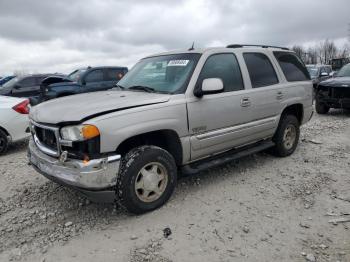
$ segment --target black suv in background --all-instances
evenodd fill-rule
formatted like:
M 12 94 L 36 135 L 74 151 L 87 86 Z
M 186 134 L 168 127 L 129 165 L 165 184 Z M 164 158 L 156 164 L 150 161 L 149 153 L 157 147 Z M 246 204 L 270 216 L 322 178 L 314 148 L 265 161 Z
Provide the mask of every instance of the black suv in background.
M 118 82 L 128 71 L 128 67 L 119 67 L 105 66 L 103 67 L 89 67 L 81 69 L 77 69 L 67 76 L 65 77 L 52 76 L 47 78 L 42 81 L 41 88 L 41 93 L 38 100 L 32 99 L 31 102 L 32 105 L 48 100 L 55 98 L 77 94 L 98 91 L 107 90 L 113 88 Z
M 29 97 L 38 96 L 40 93 L 40 87 L 42 80 L 50 76 L 54 76 L 51 74 L 35 74 L 31 75 L 17 76 L 0 86 L 0 95 L 10 96 L 17 97 Z M 57 75 L 55 76 L 57 77 L 61 77 L 63 76 Z

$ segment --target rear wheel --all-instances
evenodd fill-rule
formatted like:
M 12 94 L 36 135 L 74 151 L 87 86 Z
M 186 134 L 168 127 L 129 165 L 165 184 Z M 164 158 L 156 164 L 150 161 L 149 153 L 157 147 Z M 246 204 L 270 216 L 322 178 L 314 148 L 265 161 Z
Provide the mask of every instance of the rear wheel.
M 0 130 L 0 155 L 5 153 L 7 151 L 8 145 L 8 137 L 6 133 L 2 130 Z
M 319 101 L 320 100 L 316 98 L 315 105 L 316 112 L 319 114 L 327 114 L 329 112 L 330 108 L 330 107 L 323 103 Z
M 153 146 L 142 146 L 129 151 L 122 160 L 120 170 L 117 181 L 116 193 L 119 204 L 131 213 L 140 214 L 156 209 L 165 204 L 172 194 L 176 185 L 177 179 L 177 167 L 174 158 L 165 150 L 161 148 Z
M 293 115 L 282 115 L 278 128 L 273 138 L 274 143 L 275 141 L 275 146 L 272 150 L 273 153 L 278 156 L 283 157 L 291 155 L 295 150 L 298 144 L 300 133 L 300 125 L 298 119 Z

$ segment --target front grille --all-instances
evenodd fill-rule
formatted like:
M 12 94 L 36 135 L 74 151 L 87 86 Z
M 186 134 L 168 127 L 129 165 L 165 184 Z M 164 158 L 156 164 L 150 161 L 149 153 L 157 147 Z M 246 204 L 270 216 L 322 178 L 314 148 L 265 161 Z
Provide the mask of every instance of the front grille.
M 35 133 L 39 141 L 45 146 L 52 150 L 57 150 L 57 141 L 55 133 L 53 130 L 46 129 L 39 127 L 36 126 L 35 129 Z
M 33 137 L 33 139 L 38 148 L 43 152 L 49 155 L 56 157 L 58 157 L 60 153 L 60 148 L 58 142 L 59 136 L 58 132 L 59 132 L 57 127 L 48 126 L 37 123 L 33 121 L 32 120 L 30 126 Z

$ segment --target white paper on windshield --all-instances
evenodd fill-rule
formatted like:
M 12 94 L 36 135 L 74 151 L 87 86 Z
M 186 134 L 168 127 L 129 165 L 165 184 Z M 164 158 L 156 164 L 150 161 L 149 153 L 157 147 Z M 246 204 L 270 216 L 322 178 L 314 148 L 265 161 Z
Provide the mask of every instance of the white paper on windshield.
M 188 64 L 189 60 L 170 60 L 167 66 L 186 66 Z

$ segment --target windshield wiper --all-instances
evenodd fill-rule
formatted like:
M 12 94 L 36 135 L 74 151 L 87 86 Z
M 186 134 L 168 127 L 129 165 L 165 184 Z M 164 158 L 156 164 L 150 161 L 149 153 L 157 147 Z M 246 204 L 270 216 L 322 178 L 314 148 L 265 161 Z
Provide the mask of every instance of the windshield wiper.
M 125 87 L 122 86 L 118 84 L 115 84 L 115 87 L 117 87 L 121 89 L 121 90 L 125 90 Z
M 146 86 L 139 85 L 135 85 L 135 86 L 128 87 L 128 89 L 133 90 L 138 90 L 147 92 L 151 93 L 156 92 L 156 90 L 150 87 Z

